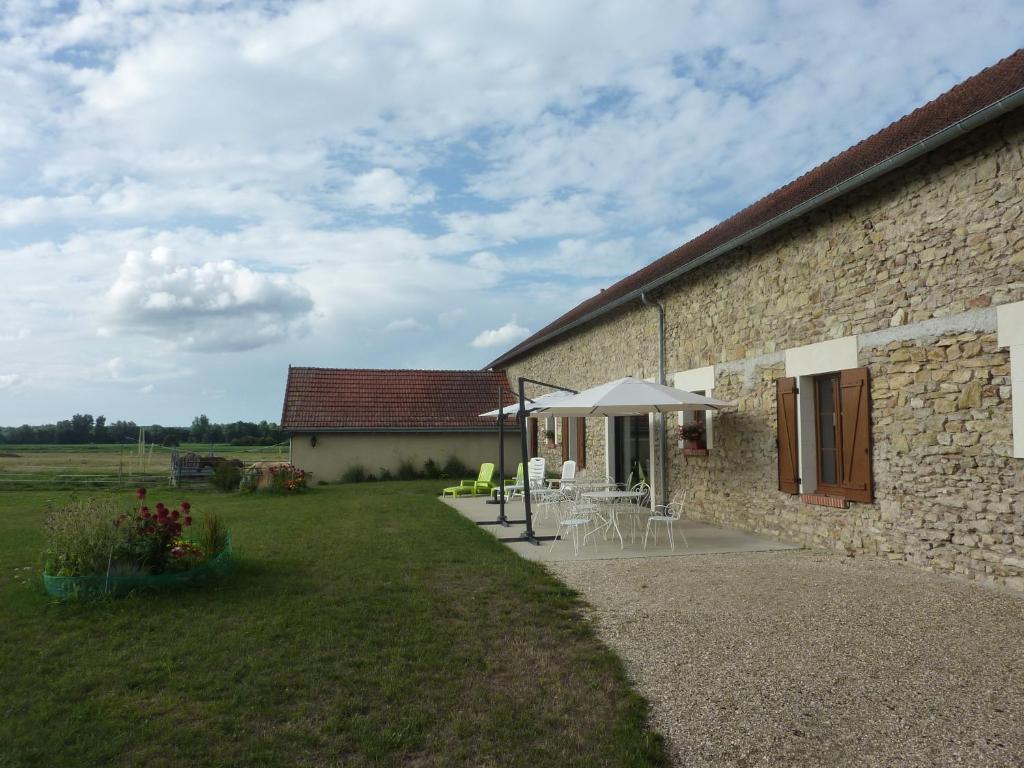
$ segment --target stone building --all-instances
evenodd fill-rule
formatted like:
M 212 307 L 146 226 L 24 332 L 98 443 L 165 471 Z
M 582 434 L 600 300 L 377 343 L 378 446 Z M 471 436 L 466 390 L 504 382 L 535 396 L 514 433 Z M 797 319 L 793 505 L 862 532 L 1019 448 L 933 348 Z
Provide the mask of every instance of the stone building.
M 816 546 L 869 553 L 1024 591 L 1024 106 L 1024 51 L 1019 51 L 578 306 L 496 359 L 489 367 L 506 370 L 513 386 L 520 375 L 582 389 L 625 375 L 655 379 L 659 376 L 659 344 L 663 343 L 665 383 L 736 403 L 709 419 L 702 438 L 687 443 L 677 438 L 678 417 L 541 421 L 533 426 L 537 451 L 553 462 L 584 452 L 591 473 L 623 479 L 642 470 L 657 481 L 659 433 L 666 428 L 667 488 L 655 490 L 663 498 L 683 489 L 688 499 L 686 515 Z M 664 338 L 660 341 L 658 308 L 664 309 Z
M 470 467 L 498 460 L 498 420 L 479 418 L 479 414 L 498 407 L 499 391 L 504 392 L 506 403 L 512 396 L 503 372 L 484 371 L 352 369 L 289 367 L 281 425 L 290 438 L 290 462 L 313 474 L 314 481 L 336 482 L 355 467 L 377 477 L 398 474 L 404 463 L 420 471 L 429 460 L 443 467 L 452 457 Z M 519 440 L 518 434 L 506 435 L 506 473 L 514 472 Z

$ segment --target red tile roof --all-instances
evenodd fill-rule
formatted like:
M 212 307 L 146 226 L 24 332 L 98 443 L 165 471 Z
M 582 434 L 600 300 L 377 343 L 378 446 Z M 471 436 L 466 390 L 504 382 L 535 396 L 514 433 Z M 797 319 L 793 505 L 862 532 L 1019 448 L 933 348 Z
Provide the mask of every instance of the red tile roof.
M 500 366 L 569 329 L 571 325 L 640 289 L 761 226 L 768 224 L 775 218 L 869 169 L 897 155 L 901 152 L 1024 88 L 1024 48 L 968 79 L 932 101 L 746 208 L 694 239 L 583 302 L 497 358 L 488 367 Z
M 497 408 L 498 387 L 505 389 L 505 403 L 515 400 L 503 371 L 341 369 L 298 367 L 289 367 L 281 425 L 285 431 L 380 430 L 400 431 L 433 430 L 467 431 L 497 429 L 496 419 L 482 419 L 477 415 Z

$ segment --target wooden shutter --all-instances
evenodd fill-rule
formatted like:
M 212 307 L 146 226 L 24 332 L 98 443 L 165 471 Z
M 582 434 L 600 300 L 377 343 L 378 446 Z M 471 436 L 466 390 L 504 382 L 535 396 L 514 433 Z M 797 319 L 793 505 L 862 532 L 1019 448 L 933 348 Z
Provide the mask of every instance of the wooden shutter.
M 795 378 L 782 378 L 776 380 L 777 419 L 778 475 L 779 490 L 792 494 L 799 494 L 798 449 L 796 407 L 797 386 Z
M 528 429 L 529 451 L 529 457 L 532 458 L 538 456 L 538 424 L 536 418 L 528 418 L 527 421 Z
M 569 458 L 570 432 L 569 423 L 569 418 L 563 417 L 561 420 L 561 457 L 563 462 L 567 461 Z
M 840 371 L 840 410 L 842 454 L 842 468 L 841 485 L 844 496 L 850 500 L 870 503 L 873 499 L 872 470 L 872 452 L 869 405 L 870 401 L 868 368 L 857 368 Z
M 579 417 L 576 421 L 576 453 L 577 469 L 584 469 L 586 466 L 586 422 L 584 417 Z

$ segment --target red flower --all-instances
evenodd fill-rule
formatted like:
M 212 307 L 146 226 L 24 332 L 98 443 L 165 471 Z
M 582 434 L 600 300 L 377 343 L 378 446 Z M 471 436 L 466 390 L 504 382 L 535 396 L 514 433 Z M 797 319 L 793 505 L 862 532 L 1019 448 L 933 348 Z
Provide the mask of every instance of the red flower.
M 157 516 L 161 519 L 166 518 L 168 513 L 166 508 L 161 505 L 158 505 L 157 510 Z
M 147 507 L 143 507 L 141 511 L 143 520 L 144 519 L 149 519 L 150 517 L 150 512 L 148 508 Z
M 146 527 L 146 533 L 150 535 L 155 533 L 155 527 L 151 525 Z
M 143 487 L 138 487 L 136 490 L 136 496 L 140 501 L 144 499 L 146 495 L 146 489 Z
M 192 517 L 190 516 L 185 516 L 184 521 L 185 526 L 190 526 L 192 523 Z
M 181 509 L 186 513 L 188 513 L 191 507 L 190 503 L 184 500 L 181 504 Z
M 172 511 L 170 516 L 172 520 L 177 520 L 179 517 L 180 512 L 176 509 Z

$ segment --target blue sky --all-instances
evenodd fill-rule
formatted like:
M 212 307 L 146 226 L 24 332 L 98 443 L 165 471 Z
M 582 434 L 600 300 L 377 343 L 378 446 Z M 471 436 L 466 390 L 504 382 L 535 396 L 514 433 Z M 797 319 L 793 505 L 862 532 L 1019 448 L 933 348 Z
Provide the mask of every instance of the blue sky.
M 1011 52 L 1024 37 L 1023 3 L 920 2 L 661 2 L 254 2 L 143 0 L 80 3 L 0 0 L 0 263 L 5 285 L 0 310 L 0 424 L 41 423 L 84 411 L 144 423 L 185 424 L 202 411 L 216 421 L 278 419 L 287 364 L 350 367 L 480 367 L 572 306 Z

